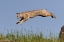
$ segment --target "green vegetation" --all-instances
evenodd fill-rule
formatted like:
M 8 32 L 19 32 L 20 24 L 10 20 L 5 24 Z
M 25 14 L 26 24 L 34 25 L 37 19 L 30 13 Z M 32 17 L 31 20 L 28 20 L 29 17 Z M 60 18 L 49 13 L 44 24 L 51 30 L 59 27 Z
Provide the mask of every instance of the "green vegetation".
M 31 29 L 31 33 L 28 33 L 28 31 L 25 35 L 22 31 L 18 32 L 20 31 L 15 31 L 15 29 L 13 33 L 11 28 L 11 33 L 9 33 L 9 32 L 5 35 L 1 33 L 0 36 L 0 42 L 8 42 L 6 41 L 11 42 L 63 42 L 63 40 L 59 39 L 58 36 L 56 38 L 54 34 L 54 38 L 52 35 L 53 33 L 51 31 L 48 37 L 46 36 L 45 38 L 44 35 L 41 31 L 39 34 L 34 34 L 32 30 Z

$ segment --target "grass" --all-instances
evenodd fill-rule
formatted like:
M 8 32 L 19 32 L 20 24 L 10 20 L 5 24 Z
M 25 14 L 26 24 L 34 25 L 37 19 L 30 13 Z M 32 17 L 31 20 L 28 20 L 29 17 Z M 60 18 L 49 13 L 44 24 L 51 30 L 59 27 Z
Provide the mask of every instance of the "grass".
M 0 34 L 0 42 L 63 42 L 63 40 L 59 39 L 58 36 L 56 38 L 54 34 L 54 38 L 52 34 L 53 34 L 51 31 L 48 37 L 46 36 L 45 38 L 44 35 L 41 31 L 39 34 L 34 34 L 32 30 L 31 29 L 31 33 L 26 32 L 25 35 L 22 31 L 18 32 L 20 31 L 15 31 L 15 29 L 13 33 L 11 28 L 11 32 L 10 34 L 8 30 L 8 33 L 5 35 L 1 33 Z M 25 31 L 26 31 L 26 30 L 25 29 Z

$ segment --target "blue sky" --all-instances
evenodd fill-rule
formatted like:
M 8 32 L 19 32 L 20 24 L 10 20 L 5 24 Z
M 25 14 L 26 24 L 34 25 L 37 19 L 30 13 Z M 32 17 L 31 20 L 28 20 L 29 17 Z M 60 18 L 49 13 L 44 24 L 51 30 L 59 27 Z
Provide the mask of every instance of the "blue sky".
M 18 30 L 25 28 L 26 30 L 30 30 L 32 26 L 32 29 L 35 33 L 36 31 L 36 29 L 39 28 L 37 31 L 39 32 L 40 31 L 47 33 L 47 29 L 49 32 L 50 30 L 56 32 L 54 33 L 59 33 L 61 28 L 64 24 L 64 18 L 63 20 L 64 16 L 64 0 L 0 0 L 0 31 L 4 33 L 6 33 L 6 29 L 5 31 L 4 28 L 8 29 L 10 32 L 11 29 L 15 30 L 15 28 Z M 27 21 L 22 24 L 24 25 L 17 24 L 19 25 L 16 25 L 16 21 L 18 21 L 17 16 L 16 18 L 16 13 L 19 12 L 21 12 L 33 10 L 39 10 L 40 9 L 47 9 L 47 11 L 52 12 L 56 17 L 56 19 L 49 17 L 40 17 L 38 16 L 28 20 Z

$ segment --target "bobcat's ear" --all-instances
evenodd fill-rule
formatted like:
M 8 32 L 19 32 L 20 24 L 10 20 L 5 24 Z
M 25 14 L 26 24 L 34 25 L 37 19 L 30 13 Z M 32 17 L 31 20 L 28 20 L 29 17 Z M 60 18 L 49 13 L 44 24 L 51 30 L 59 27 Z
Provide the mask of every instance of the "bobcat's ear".
M 17 13 L 15 14 L 19 14 L 21 13 Z
M 46 8 L 45 10 L 47 10 Z
M 44 9 L 42 10 L 46 10 L 48 9 Z

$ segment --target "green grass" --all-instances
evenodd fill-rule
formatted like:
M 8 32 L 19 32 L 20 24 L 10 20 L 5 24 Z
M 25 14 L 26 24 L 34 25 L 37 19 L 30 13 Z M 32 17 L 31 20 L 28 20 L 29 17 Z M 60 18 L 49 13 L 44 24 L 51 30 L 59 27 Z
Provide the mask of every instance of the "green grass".
M 18 32 L 20 31 L 15 31 L 15 29 L 13 33 L 11 28 L 11 32 L 10 34 L 8 30 L 8 33 L 5 35 L 1 33 L 0 36 L 0 42 L 7 42 L 5 41 L 12 42 L 63 42 L 63 40 L 59 39 L 57 35 L 57 38 L 54 34 L 54 38 L 53 35 L 52 34 L 54 33 L 50 32 L 49 36 L 44 37 L 44 35 L 41 31 L 39 34 L 34 34 L 32 30 L 31 29 L 31 33 L 26 32 L 26 33 L 25 35 L 22 31 Z

